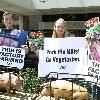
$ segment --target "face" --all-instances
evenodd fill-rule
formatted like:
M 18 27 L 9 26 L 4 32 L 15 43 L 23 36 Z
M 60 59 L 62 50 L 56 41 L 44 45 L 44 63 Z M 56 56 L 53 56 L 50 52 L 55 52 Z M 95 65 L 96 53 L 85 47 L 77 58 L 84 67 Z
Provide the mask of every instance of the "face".
M 8 14 L 10 15 L 5 15 L 3 19 L 3 22 L 7 29 L 8 28 L 13 28 L 13 22 L 12 15 Z
M 57 35 L 58 38 L 63 38 L 65 33 L 66 28 L 64 24 L 65 23 L 59 22 L 55 24 L 55 31 Z

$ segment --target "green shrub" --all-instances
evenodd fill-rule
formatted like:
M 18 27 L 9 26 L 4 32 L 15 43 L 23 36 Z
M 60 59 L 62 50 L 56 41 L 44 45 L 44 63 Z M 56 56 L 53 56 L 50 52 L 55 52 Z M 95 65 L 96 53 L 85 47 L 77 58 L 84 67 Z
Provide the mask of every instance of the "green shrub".
M 45 81 L 41 78 L 39 78 L 37 74 L 38 74 L 37 70 L 34 68 L 35 69 L 30 68 L 26 68 L 26 70 L 22 72 L 23 78 L 24 79 L 23 82 L 23 89 L 25 92 L 32 93 L 39 93 L 41 91 L 40 84 L 41 84 Z

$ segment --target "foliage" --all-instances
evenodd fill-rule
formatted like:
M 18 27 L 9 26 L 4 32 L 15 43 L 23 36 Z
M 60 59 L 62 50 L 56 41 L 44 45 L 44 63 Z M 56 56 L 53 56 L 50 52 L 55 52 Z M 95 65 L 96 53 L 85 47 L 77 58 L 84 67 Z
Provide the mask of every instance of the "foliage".
M 95 91 L 96 93 L 95 89 L 96 89 L 95 85 L 92 85 L 94 84 L 88 81 L 82 80 L 83 81 L 78 81 L 78 83 L 77 84 L 83 87 L 87 88 L 88 94 L 89 92 L 89 97 L 90 97 L 89 99 L 90 100 L 90 99 L 91 98 L 93 98 L 90 96 L 95 95 L 94 96 L 96 95 L 92 92 Z
M 38 73 L 36 69 L 34 68 L 26 68 L 26 70 L 22 72 L 23 74 L 23 89 L 25 92 L 32 93 L 39 93 L 41 91 L 40 84 L 42 84 L 44 80 L 43 79 L 38 77 L 37 73 Z

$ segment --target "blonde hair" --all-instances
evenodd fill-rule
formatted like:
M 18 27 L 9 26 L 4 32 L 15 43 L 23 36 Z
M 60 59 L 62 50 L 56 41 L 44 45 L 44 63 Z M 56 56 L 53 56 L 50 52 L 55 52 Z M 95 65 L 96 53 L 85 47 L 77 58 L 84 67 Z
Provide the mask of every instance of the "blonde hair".
M 66 21 L 62 18 L 60 18 L 55 22 L 54 27 L 52 38 L 57 38 L 57 34 L 55 30 L 56 24 L 57 23 L 61 22 L 62 24 L 63 22 L 64 26 L 66 26 L 66 30 L 65 30 L 63 38 L 66 37 L 70 36 L 69 35 L 68 29 Z
M 2 17 L 4 19 L 5 16 L 10 15 L 12 18 L 12 16 L 11 12 L 7 11 L 5 11 Z

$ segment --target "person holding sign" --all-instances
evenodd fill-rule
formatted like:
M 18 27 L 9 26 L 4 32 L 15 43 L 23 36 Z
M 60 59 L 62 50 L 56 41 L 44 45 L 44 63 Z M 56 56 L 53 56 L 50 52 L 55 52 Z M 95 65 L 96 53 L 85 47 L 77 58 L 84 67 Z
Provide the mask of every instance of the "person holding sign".
M 6 46 L 4 47 L 6 47 L 8 51 L 7 52 L 12 50 L 13 53 L 14 53 L 14 49 L 13 51 L 12 48 L 13 47 L 17 49 L 19 48 L 20 52 L 20 53 L 24 51 L 25 49 L 25 53 L 21 54 L 23 55 L 28 54 L 29 50 L 28 46 L 26 45 L 27 41 L 27 33 L 25 31 L 21 30 L 14 29 L 13 21 L 13 17 L 11 13 L 9 11 L 5 11 L 7 12 L 4 12 L 3 16 L 2 19 L 3 17 L 2 21 L 5 26 L 5 28 L 1 28 L 0 31 L 0 46 Z M 11 55 L 7 57 L 6 61 L 8 61 L 8 58 L 10 59 L 11 57 L 10 58 Z M 0 60 L 4 60 L 3 61 L 5 60 L 3 58 L 0 58 Z M 0 65 L 4 64 L 0 62 Z M 14 62 L 12 60 L 9 60 L 11 63 L 11 61 Z M 21 57 L 20 56 L 18 57 L 17 58 L 17 59 Z M 1 47 L 0 51 L 2 48 L 3 47 Z M 3 55 L 1 56 L 2 57 L 3 57 Z M 9 51 L 8 49 L 9 47 Z M 4 52 L 3 50 L 2 52 Z M 16 55 L 18 55 L 17 53 Z M 9 62 L 8 64 L 10 64 Z
M 9 74 L 8 72 L 10 71 L 16 73 L 16 72 L 19 73 L 19 70 L 18 69 L 22 69 L 24 65 L 24 61 L 25 53 L 26 53 L 27 55 L 28 51 L 28 47 L 26 46 L 27 38 L 27 33 L 25 31 L 21 30 L 14 29 L 13 24 L 13 17 L 11 13 L 7 11 L 3 14 L 3 21 L 2 19 L 4 26 L 5 24 L 5 28 L 0 29 L 0 63 L 1 67 L 0 65 L 0 70 L 6 71 L 2 74 L 1 72 L 0 76 L 5 77 L 5 75 L 9 75 L 8 80 L 8 84 L 7 82 L 7 78 L 4 78 L 3 80 L 5 83 L 3 84 L 4 86 L 5 90 L 9 90 L 6 92 L 9 92 L 11 88 L 10 86 L 9 88 L 9 83 L 10 81 L 12 85 L 13 84 L 12 77 L 13 75 L 13 77 L 16 82 L 14 84 L 17 86 L 19 85 L 20 87 L 23 85 L 18 83 L 20 82 L 21 84 L 21 80 L 17 77 L 17 73 L 16 75 L 13 74 L 11 75 L 11 73 Z M 2 86 L 3 85 L 1 84 L 0 83 L 0 90 Z M 1 77 L 0 82 L 2 83 L 2 78 Z M 12 76 L 11 77 L 11 78 L 10 80 L 10 75 Z M 23 45 L 23 48 L 23 49 L 20 49 L 22 48 Z M 22 50 L 25 49 L 25 51 L 24 53 L 24 50 Z M 15 88 L 17 89 L 19 87 Z M 17 70 L 16 68 L 17 67 Z
M 28 51 L 28 47 L 26 46 L 27 38 L 27 33 L 25 31 L 21 30 L 14 29 L 13 24 L 13 18 L 12 14 L 8 11 L 6 11 L 5 13 L 4 11 L 3 17 L 3 21 L 2 19 L 4 26 L 5 24 L 5 28 L 0 29 L 0 46 L 4 46 L 15 47 L 19 47 L 17 48 L 23 47 L 23 50 L 24 48 L 26 52 L 25 52 L 27 55 Z
M 86 35 L 87 45 L 86 50 L 87 48 L 87 53 L 88 59 L 87 60 L 88 70 L 88 74 L 91 75 L 98 77 L 97 78 L 97 86 L 98 84 L 97 91 L 97 100 L 99 100 L 100 98 L 100 92 L 99 94 L 100 88 L 100 26 L 99 17 L 94 17 L 96 18 L 93 18 L 89 20 L 85 23 L 86 27 Z
M 54 26 L 53 35 L 52 33 L 52 38 L 61 38 L 70 37 L 72 35 L 70 34 L 69 34 L 67 25 L 66 21 L 62 18 L 60 18 L 55 22 Z M 74 36 L 74 35 L 73 34 L 73 36 Z

